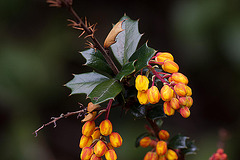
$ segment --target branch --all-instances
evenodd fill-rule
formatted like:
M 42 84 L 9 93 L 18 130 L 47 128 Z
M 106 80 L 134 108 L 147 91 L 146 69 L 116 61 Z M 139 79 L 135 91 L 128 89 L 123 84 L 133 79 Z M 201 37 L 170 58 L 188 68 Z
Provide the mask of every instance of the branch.
M 147 120 L 150 124 L 154 132 L 155 136 L 159 141 L 160 139 L 158 135 L 159 130 L 160 130 L 156 123 L 152 120 L 148 118 L 146 118 Z

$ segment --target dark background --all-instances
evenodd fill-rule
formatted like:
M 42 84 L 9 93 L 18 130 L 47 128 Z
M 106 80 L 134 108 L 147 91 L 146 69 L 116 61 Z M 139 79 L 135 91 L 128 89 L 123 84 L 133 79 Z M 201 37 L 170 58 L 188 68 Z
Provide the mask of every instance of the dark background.
M 191 109 L 191 116 L 187 119 L 182 118 L 178 113 L 164 121 L 163 128 L 168 130 L 172 136 L 181 133 L 195 140 L 199 150 L 196 155 L 187 156 L 187 160 L 206 160 L 216 151 L 219 138 L 218 134 L 219 130 L 224 129 L 228 132 L 228 138 L 225 144 L 225 151 L 229 156 L 229 160 L 237 160 L 239 156 L 239 139 L 240 129 L 239 104 L 240 50 L 240 2 L 236 0 L 201 0 L 143 1 L 86 1 L 74 0 L 74 7 L 81 17 L 87 17 L 90 23 L 98 23 L 96 35 L 102 44 L 113 23 L 116 23 L 125 13 L 133 19 L 140 19 L 139 23 L 140 33 L 145 33 L 139 45 L 147 41 L 149 46 L 160 51 L 167 51 L 173 54 L 176 62 L 180 65 L 180 71 L 189 77 L 189 85 L 193 91 L 194 104 Z M 1 127 L 0 138 L 0 146 L 1 160 L 75 160 L 79 159 L 80 150 L 78 145 L 81 134 L 82 123 L 73 116 L 59 121 L 57 128 L 49 126 L 39 132 L 39 136 L 35 138 L 32 132 L 43 124 L 49 121 L 52 116 L 58 116 L 62 113 L 79 110 L 78 101 L 86 105 L 88 101 L 83 95 L 74 95 L 69 97 L 70 89 L 62 86 L 73 78 L 72 73 L 78 74 L 86 71 L 88 67 L 83 67 L 84 59 L 78 52 L 85 49 L 85 39 L 76 37 L 81 33 L 68 27 L 66 19 L 72 18 L 65 9 L 50 8 L 43 0 L 11 0 L 7 1 L 0 1 L 0 86 L 0 123 Z M 130 114 L 122 115 L 121 109 L 113 109 L 110 116 L 114 130 L 122 135 L 124 142 L 122 147 L 117 149 L 118 159 L 136 160 L 143 159 L 144 155 L 150 149 L 134 148 L 135 138 L 144 131 L 145 120 L 134 120 Z

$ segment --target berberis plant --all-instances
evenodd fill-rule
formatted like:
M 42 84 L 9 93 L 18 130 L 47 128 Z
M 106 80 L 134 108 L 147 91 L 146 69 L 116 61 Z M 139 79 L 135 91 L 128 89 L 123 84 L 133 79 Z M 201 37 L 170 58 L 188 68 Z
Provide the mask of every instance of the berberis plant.
M 188 84 L 188 78 L 183 74 L 179 72 L 179 67 L 171 53 L 165 52 L 160 52 L 148 46 L 147 42 L 137 49 L 142 34 L 139 33 L 138 26 L 138 21 L 132 19 L 125 15 L 115 24 L 107 36 L 103 46 L 99 42 L 95 36 L 96 24 L 90 25 L 87 20 L 83 21 L 76 13 L 72 7 L 72 0 L 47 0 L 50 6 L 59 7 L 66 7 L 76 20 L 67 20 L 71 23 L 68 25 L 82 32 L 79 37 L 84 36 L 92 40 L 88 42 L 88 49 L 81 52 L 82 56 L 86 59 L 86 65 L 92 68 L 92 72 L 76 74 L 70 82 L 66 83 L 66 87 L 71 89 L 71 94 L 84 94 L 92 101 L 86 106 L 81 105 L 81 109 L 75 112 L 70 112 L 66 114 L 62 114 L 51 121 L 45 124 L 35 131 L 36 136 L 39 131 L 46 126 L 52 124 L 56 125 L 57 120 L 73 115 L 78 115 L 84 124 L 82 128 L 82 135 L 79 145 L 81 149 L 80 159 L 85 160 L 97 160 L 105 157 L 108 160 L 117 160 L 117 155 L 114 148 L 122 146 L 123 140 L 118 132 L 113 132 L 113 127 L 109 117 L 111 108 L 117 107 L 121 107 L 133 115 L 135 119 L 145 119 L 149 124 L 146 128 L 146 132 L 137 137 L 136 143 L 136 147 L 149 147 L 149 152 L 146 153 L 144 160 L 183 160 L 187 154 L 194 154 L 197 149 L 193 141 L 188 137 L 179 134 L 170 138 L 169 132 L 160 128 L 164 119 L 175 114 L 175 112 L 179 112 L 184 119 L 190 117 L 190 109 L 193 103 L 192 95 L 192 91 Z M 100 124 L 94 123 L 97 118 L 102 120 Z

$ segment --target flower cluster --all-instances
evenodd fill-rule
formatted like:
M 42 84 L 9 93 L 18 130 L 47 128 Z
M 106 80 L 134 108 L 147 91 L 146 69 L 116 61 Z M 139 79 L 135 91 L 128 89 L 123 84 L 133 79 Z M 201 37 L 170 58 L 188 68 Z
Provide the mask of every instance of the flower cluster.
M 82 136 L 80 140 L 79 147 L 82 148 L 81 154 L 80 157 L 82 160 L 101 160 L 101 156 L 105 156 L 106 160 L 116 160 L 117 158 L 116 152 L 115 152 L 114 148 L 119 147 L 122 145 L 122 139 L 120 135 L 116 132 L 112 132 L 112 124 L 107 118 L 100 123 L 99 127 L 96 127 L 94 121 L 88 121 L 83 125 L 82 130 Z M 106 137 L 108 135 L 110 142 L 107 142 Z
M 154 68 L 149 65 L 148 68 L 152 72 L 154 76 L 152 79 L 153 82 L 151 87 L 149 89 L 149 80 L 147 76 L 143 75 L 138 75 L 135 81 L 135 86 L 138 91 L 137 97 L 140 104 L 144 105 L 149 103 L 154 104 L 158 103 L 161 98 L 164 102 L 163 109 L 165 114 L 169 116 L 173 115 L 175 112 L 175 110 L 179 111 L 182 116 L 186 118 L 190 116 L 190 112 L 189 108 L 193 105 L 193 100 L 191 96 L 192 92 L 191 88 L 187 85 L 188 83 L 188 78 L 184 75 L 178 71 L 180 67 L 174 61 L 173 57 L 170 53 L 164 52 L 158 52 L 155 57 L 155 60 L 149 61 L 152 63 L 161 65 L 164 72 L 157 72 Z M 156 77 L 163 83 L 162 87 L 159 92 L 158 87 L 154 85 L 154 81 Z
M 151 137 L 143 137 L 140 141 L 140 146 L 144 148 L 148 147 L 149 146 L 153 148 L 152 151 L 147 152 L 144 158 L 144 160 L 177 160 L 178 158 L 178 157 L 177 153 L 173 150 L 168 148 L 167 143 L 167 141 L 169 137 L 169 133 L 165 130 L 160 130 L 158 134 L 158 136 L 159 140 L 155 140 L 150 138 Z
M 219 148 L 216 153 L 215 153 L 208 159 L 211 160 L 227 160 L 228 158 L 227 159 L 227 154 L 223 152 L 225 151 L 221 148 Z

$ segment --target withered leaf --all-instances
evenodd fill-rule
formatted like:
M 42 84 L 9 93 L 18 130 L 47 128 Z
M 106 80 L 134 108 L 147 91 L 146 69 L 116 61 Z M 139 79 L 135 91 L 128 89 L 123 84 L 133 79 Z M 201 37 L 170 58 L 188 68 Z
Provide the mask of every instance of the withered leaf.
M 90 113 L 88 113 L 82 121 L 83 122 L 90 121 L 94 119 L 97 113 L 95 110 L 94 112 Z
M 101 106 L 97 104 L 93 104 L 92 102 L 89 102 L 87 107 L 87 111 L 90 112 L 91 112 L 97 108 L 99 108 Z

